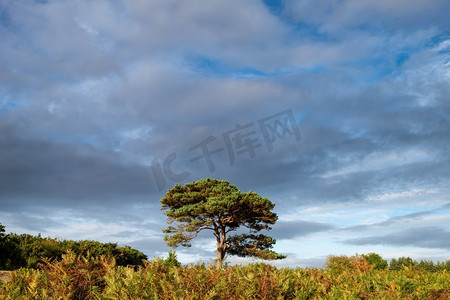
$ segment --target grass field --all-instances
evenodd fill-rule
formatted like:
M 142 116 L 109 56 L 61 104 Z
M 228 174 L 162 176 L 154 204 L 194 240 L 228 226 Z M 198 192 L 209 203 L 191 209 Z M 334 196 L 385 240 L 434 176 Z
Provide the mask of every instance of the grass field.
M 20 269 L 10 273 L 10 281 L 0 281 L 0 299 L 184 299 L 449 299 L 450 291 L 450 274 L 447 270 L 432 272 L 406 267 L 399 271 L 379 270 L 359 259 L 349 259 L 350 264 L 338 264 L 326 269 L 276 268 L 266 264 L 253 264 L 229 267 L 217 270 L 214 265 L 201 264 L 182 266 L 172 266 L 163 260 L 156 259 L 137 268 L 117 266 L 113 258 L 93 258 L 79 257 L 73 254 L 66 254 L 61 262 L 43 262 L 38 269 Z

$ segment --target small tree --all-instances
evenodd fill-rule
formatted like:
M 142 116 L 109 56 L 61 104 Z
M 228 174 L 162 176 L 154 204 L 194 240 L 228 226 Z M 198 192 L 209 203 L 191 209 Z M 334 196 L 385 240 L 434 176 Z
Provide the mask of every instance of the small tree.
M 165 197 L 161 199 L 162 208 L 167 216 L 169 224 L 177 223 L 162 231 L 167 235 L 163 238 L 169 246 L 174 247 L 181 245 L 187 247 L 191 246 L 190 242 L 203 230 L 211 230 L 216 238 L 217 252 L 217 269 L 221 268 L 226 254 L 235 255 L 242 257 L 256 257 L 269 260 L 286 258 L 271 250 L 276 241 L 272 238 L 261 234 L 254 234 L 263 229 L 270 230 L 277 219 L 277 215 L 271 211 L 275 207 L 271 201 L 251 191 L 247 193 L 242 193 L 233 185 L 226 181 L 207 178 L 181 186 L 177 184 L 166 193 Z M 230 236 L 231 232 L 235 231 L 240 227 L 250 228 L 248 234 L 237 234 Z
M 170 250 L 168 253 L 168 257 L 164 260 L 164 264 L 165 266 L 170 268 L 171 267 L 180 267 L 181 265 L 182 264 L 178 261 L 177 256 L 175 250 Z
M 386 260 L 385 260 L 379 255 L 375 253 L 370 253 L 366 254 L 363 254 L 362 256 L 367 263 L 374 266 L 375 269 L 379 270 L 386 269 L 388 266 L 388 264 Z

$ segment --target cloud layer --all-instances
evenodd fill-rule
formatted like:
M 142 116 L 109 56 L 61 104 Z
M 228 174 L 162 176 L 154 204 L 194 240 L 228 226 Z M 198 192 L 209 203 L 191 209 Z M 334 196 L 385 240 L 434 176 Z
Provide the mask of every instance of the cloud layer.
M 131 244 L 146 251 L 151 256 L 166 252 L 161 233 L 165 220 L 158 203 L 165 190 L 178 183 L 164 171 L 163 165 L 171 153 L 177 154 L 169 169 L 177 174 L 186 173 L 181 182 L 210 177 L 225 179 L 246 191 L 251 189 L 275 202 L 280 220 L 271 233 L 279 240 L 276 251 L 291 253 L 290 265 L 316 264 L 333 251 L 348 254 L 374 249 L 387 257 L 402 255 L 442 259 L 449 246 L 442 239 L 448 237 L 448 203 L 450 127 L 450 50 L 449 21 L 450 5 L 445 1 L 279 1 L 210 1 L 206 3 L 198 1 L 24 1 L 3 1 L 0 5 L 0 163 L 0 221 L 11 231 L 49 234 L 69 238 L 94 238 Z M 289 124 L 300 129 L 301 141 L 291 135 L 280 135 L 269 151 L 258 122 L 287 110 L 291 111 L 295 120 Z M 227 144 L 223 136 L 236 128 L 243 125 L 259 145 L 253 153 Z M 209 137 L 215 138 L 208 148 L 225 150 L 212 155 L 213 173 L 203 159 L 191 160 L 202 153 L 194 148 Z M 196 259 L 215 248 L 209 245 L 182 251 L 184 261 Z

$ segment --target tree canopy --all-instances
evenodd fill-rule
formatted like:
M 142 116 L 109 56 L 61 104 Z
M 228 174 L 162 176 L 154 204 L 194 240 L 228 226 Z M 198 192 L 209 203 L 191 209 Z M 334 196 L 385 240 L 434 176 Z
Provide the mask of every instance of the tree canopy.
M 242 257 L 255 257 L 269 260 L 286 258 L 271 250 L 276 241 L 272 238 L 262 234 L 255 234 L 262 230 L 271 230 L 270 225 L 274 225 L 278 217 L 272 210 L 276 205 L 269 200 L 251 191 L 243 193 L 235 186 L 226 181 L 208 178 L 183 185 L 178 184 L 166 192 L 165 197 L 161 199 L 162 207 L 168 219 L 169 227 L 162 231 L 167 234 L 164 239 L 169 246 L 174 247 L 180 246 L 191 247 L 191 242 L 202 230 L 211 230 L 217 240 L 217 267 L 221 268 L 223 260 L 226 254 L 235 255 Z M 242 227 L 248 228 L 250 232 L 231 235 L 236 230 Z
M 374 268 L 379 270 L 386 269 L 388 266 L 388 262 L 382 258 L 379 254 L 375 253 L 371 252 L 373 253 L 363 254 L 362 257 L 364 258 L 366 262 L 374 266 Z

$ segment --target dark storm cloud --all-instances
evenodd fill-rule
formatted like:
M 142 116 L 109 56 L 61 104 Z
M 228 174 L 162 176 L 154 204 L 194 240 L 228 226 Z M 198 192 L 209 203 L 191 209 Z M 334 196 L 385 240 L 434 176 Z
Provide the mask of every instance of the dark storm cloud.
M 450 231 L 443 228 L 430 226 L 430 227 L 415 228 L 391 234 L 376 236 L 372 236 L 364 238 L 350 239 L 344 241 L 345 244 L 360 245 L 379 245 L 402 246 L 408 246 L 428 248 L 446 249 L 450 251 Z
M 7 207 L 2 206 L 2 212 L 8 221 L 7 225 L 17 228 L 20 228 L 27 231 L 32 232 L 40 231 L 42 234 L 46 234 L 47 231 L 52 229 L 59 228 L 64 228 L 65 226 L 63 223 L 52 220 L 44 215 L 42 216 L 36 214 L 32 212 L 20 212 L 13 210 L 9 213 Z M 0 221 L 4 222 L 4 218 Z
M 38 206 L 47 205 L 66 206 L 68 202 L 72 202 L 76 207 L 91 203 L 93 198 L 98 204 L 111 204 L 118 201 L 122 202 L 125 197 L 132 201 L 133 197 L 142 198 L 150 196 L 155 189 L 148 169 L 142 166 L 124 164 L 121 157 L 109 151 L 104 151 L 85 145 L 70 145 L 43 140 L 33 139 L 23 139 L 15 135 L 14 130 L 3 124 L 0 139 L 0 195 L 5 209 L 15 206 Z

